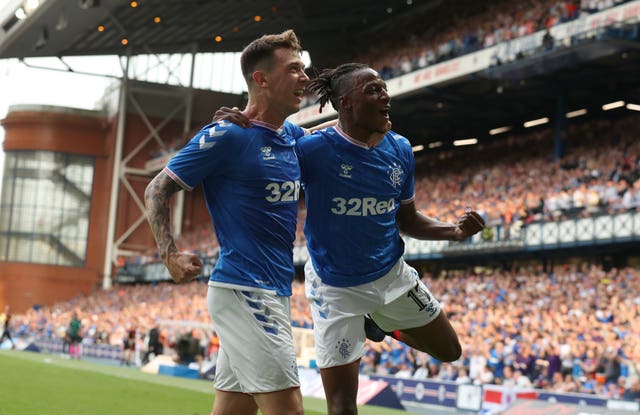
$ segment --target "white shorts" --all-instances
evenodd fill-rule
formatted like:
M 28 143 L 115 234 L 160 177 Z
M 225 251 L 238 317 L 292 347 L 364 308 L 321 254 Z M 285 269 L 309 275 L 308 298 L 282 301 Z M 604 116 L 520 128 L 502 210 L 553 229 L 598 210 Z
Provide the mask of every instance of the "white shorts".
M 207 306 L 220 342 L 214 385 L 217 390 L 247 393 L 264 393 L 278 391 L 299 386 L 298 372 L 291 327 L 289 297 L 283 297 L 258 291 L 250 291 L 208 286 Z
M 366 336 L 364 329 L 364 315 L 369 314 L 384 331 L 390 331 L 424 326 L 434 320 L 443 308 L 420 279 L 417 271 L 400 259 L 386 275 L 373 282 L 351 287 L 337 287 L 324 284 L 319 277 L 310 261 L 305 264 L 305 287 L 312 313 L 317 364 L 321 369 L 350 363 L 364 356 Z

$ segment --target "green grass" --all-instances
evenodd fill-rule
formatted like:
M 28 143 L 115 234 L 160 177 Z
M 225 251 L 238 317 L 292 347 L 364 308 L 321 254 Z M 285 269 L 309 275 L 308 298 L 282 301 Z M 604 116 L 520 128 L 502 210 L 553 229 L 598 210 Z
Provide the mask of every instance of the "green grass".
M 144 373 L 130 368 L 110 366 L 83 361 L 73 361 L 53 355 L 13 351 L 0 351 L 0 415 L 184 415 L 206 415 L 210 413 L 214 397 L 213 382 Z M 305 415 L 326 415 L 326 402 L 320 399 L 304 398 Z M 407 414 L 406 412 L 364 405 L 359 411 L 360 415 Z

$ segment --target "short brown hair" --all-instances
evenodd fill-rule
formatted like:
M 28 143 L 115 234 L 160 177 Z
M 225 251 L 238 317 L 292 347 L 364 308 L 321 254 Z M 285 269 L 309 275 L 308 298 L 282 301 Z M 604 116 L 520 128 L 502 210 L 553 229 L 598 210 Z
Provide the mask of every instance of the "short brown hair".
M 298 39 L 293 30 L 288 30 L 278 34 L 273 34 L 265 35 L 253 41 L 243 49 L 241 56 L 241 69 L 247 83 L 249 83 L 253 73 L 259 64 L 263 62 L 267 65 L 265 69 L 270 69 L 273 63 L 273 52 L 277 49 L 284 48 L 293 50 L 301 54 L 302 49 Z

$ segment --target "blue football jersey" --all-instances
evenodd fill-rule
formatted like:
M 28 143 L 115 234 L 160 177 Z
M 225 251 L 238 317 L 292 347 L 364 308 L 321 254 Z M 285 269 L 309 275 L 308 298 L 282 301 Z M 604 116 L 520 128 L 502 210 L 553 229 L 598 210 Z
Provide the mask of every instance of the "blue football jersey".
M 169 162 L 164 171 L 186 190 L 191 190 L 201 183 L 220 247 L 220 254 L 209 280 L 218 285 L 252 287 L 269 291 L 285 296 L 291 295 L 291 283 L 294 275 L 293 252 L 300 185 L 300 170 L 294 147 L 294 137 L 301 135 L 301 129 L 287 121 L 279 131 L 263 123 L 252 121 L 252 128 L 244 129 L 228 122 L 215 123 L 206 126 L 194 136 L 184 148 Z
M 414 156 L 408 139 L 392 132 L 387 133 L 379 145 L 371 149 L 349 137 L 338 128 L 332 127 L 298 139 L 297 146 L 307 207 L 307 217 L 304 229 L 311 259 L 317 273 L 326 284 L 337 286 L 353 286 L 373 281 L 385 275 L 404 253 L 404 245 L 394 219 L 401 203 L 414 200 Z

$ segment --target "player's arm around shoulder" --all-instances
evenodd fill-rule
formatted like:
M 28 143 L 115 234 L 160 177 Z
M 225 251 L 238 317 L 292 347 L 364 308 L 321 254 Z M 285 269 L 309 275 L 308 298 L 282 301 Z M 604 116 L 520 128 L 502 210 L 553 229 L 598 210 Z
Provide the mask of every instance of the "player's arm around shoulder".
M 333 119 L 311 127 L 307 128 L 303 128 L 305 135 L 309 135 L 317 131 L 323 130 L 330 127 L 337 125 L 338 121 L 338 119 Z
M 213 123 L 221 121 L 226 121 L 244 128 L 251 128 L 251 120 L 237 107 L 233 107 L 231 108 L 223 106 L 216 111 L 212 119 Z M 322 130 L 336 125 L 338 121 L 337 119 L 333 119 L 308 128 L 298 126 L 291 123 L 296 128 L 300 129 L 300 134 L 294 134 L 296 139 L 302 136 L 309 135 L 316 131 Z

